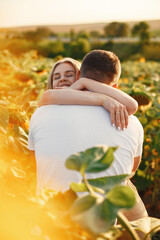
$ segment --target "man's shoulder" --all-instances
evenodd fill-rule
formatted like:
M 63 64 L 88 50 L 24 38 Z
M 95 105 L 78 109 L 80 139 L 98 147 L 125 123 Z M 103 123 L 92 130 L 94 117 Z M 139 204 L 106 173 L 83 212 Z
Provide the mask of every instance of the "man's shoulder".
M 137 117 L 133 115 L 130 115 L 129 119 L 129 123 L 132 125 L 133 125 L 143 131 L 143 127 L 141 123 Z
M 136 122 L 141 125 L 141 124 L 138 118 L 134 115 L 130 115 L 129 118 L 132 120 L 130 121 Z
M 58 110 L 57 111 L 63 110 L 67 109 L 66 110 L 70 109 L 69 110 L 81 111 L 86 110 L 93 111 L 97 111 L 102 112 L 100 111 L 108 112 L 107 110 L 100 106 L 96 106 L 84 105 L 44 105 L 46 106 L 42 106 L 36 109 L 35 113 L 34 111 L 34 115 L 35 115 L 42 112 L 53 111 L 54 109 L 54 111 Z

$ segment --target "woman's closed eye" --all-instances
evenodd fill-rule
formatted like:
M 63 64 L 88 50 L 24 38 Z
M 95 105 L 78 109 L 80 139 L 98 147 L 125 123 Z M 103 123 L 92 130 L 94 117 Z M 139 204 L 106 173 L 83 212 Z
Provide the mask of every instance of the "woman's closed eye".
M 74 77 L 76 75 L 74 74 L 69 74 L 65 75 L 65 77 Z
M 57 80 L 60 79 L 60 75 L 54 75 L 53 78 L 53 80 Z

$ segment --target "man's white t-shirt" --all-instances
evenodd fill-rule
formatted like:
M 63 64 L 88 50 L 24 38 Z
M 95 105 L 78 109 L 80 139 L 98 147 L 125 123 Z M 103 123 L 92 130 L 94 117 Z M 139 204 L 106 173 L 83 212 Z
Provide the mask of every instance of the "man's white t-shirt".
M 132 170 L 133 166 L 134 157 L 140 156 L 142 154 L 143 134 L 143 129 L 138 119 L 134 116 L 130 116 L 128 127 L 123 131 L 111 126 L 110 113 L 102 107 L 97 106 L 63 105 L 47 105 L 49 106 L 44 106 L 37 109 L 32 116 L 30 123 L 28 145 L 29 149 L 35 151 L 37 170 L 37 192 L 38 192 L 45 187 L 47 188 L 64 192 L 68 189 L 71 182 L 79 182 L 81 178 L 80 174 L 75 171 L 67 169 L 64 164 L 66 159 L 71 155 L 77 152 L 83 151 L 96 145 L 119 146 L 119 147 L 114 154 L 114 161 L 110 168 L 102 172 L 94 174 L 88 174 L 88 177 L 92 178 L 123 174 L 130 174 Z

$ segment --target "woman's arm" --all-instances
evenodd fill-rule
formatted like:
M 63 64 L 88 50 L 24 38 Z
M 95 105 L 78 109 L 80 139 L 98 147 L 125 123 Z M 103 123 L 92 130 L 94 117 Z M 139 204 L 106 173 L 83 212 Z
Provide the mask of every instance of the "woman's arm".
M 133 114 L 137 111 L 138 105 L 137 101 L 127 94 L 120 90 L 106 84 L 101 83 L 91 79 L 85 78 L 81 78 L 74 83 L 69 87 L 76 90 L 87 89 L 90 91 L 100 93 L 108 96 L 113 98 L 122 104 L 126 106 L 127 110 L 129 115 Z
M 42 96 L 39 102 L 39 108 L 40 106 L 49 105 L 53 105 L 51 104 L 58 105 L 93 105 L 98 106 L 102 105 L 102 98 L 101 94 L 94 93 L 92 92 L 75 90 L 67 88 L 62 89 L 62 88 L 60 89 L 53 89 L 45 91 Z
M 61 105 L 85 105 L 102 106 L 110 112 L 112 126 L 114 123 L 118 129 L 119 126 L 122 130 L 123 129 L 128 126 L 128 113 L 125 106 L 114 99 L 103 94 L 96 93 L 87 91 L 83 91 L 75 90 L 68 88 L 64 88 L 66 89 L 54 89 L 45 91 L 42 96 L 39 102 L 39 107 L 46 105 L 56 104 Z

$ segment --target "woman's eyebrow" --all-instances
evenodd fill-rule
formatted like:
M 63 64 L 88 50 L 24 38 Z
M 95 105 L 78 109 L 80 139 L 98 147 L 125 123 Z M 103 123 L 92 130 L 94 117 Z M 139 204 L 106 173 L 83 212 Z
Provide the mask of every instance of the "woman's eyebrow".
M 73 70 L 68 70 L 64 72 L 67 73 L 71 72 L 75 73 L 75 71 Z M 58 71 L 57 73 L 53 73 L 53 77 L 55 75 L 60 75 L 60 73 Z
M 53 77 L 55 75 L 59 75 L 61 73 L 53 73 Z
M 75 71 L 73 70 L 67 70 L 69 71 L 65 71 L 65 73 L 71 72 L 75 73 Z

